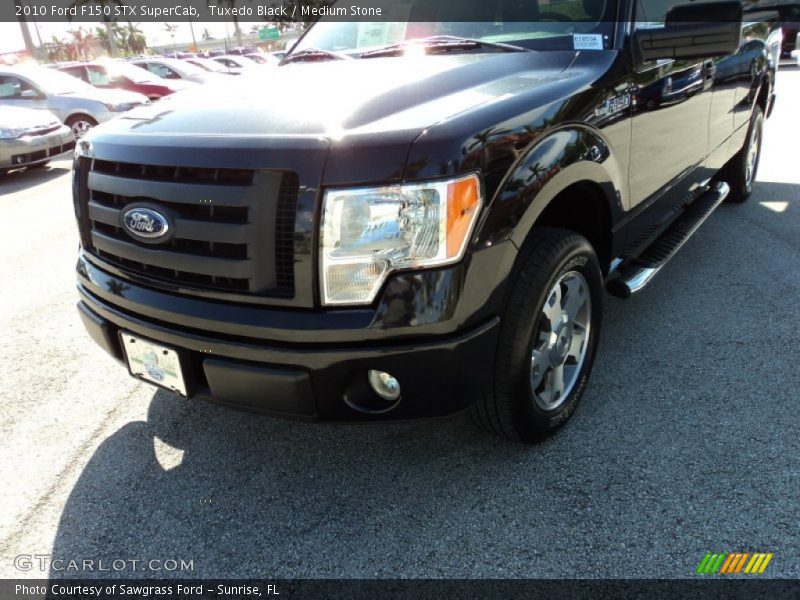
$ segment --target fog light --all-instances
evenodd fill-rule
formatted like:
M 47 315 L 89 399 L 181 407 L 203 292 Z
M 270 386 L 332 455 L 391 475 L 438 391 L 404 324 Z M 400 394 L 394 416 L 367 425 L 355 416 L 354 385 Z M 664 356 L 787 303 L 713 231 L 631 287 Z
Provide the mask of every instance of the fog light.
M 399 399 L 401 392 L 400 385 L 397 379 L 388 373 L 371 369 L 368 373 L 368 378 L 370 385 L 375 393 L 385 400 L 392 402 Z

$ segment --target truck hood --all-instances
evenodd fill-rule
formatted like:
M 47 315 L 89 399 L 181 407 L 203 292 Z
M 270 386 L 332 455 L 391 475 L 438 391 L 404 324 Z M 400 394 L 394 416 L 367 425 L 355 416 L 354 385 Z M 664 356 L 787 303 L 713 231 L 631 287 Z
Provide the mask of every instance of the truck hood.
M 300 136 L 340 140 L 346 137 L 379 132 L 412 140 L 425 128 L 525 86 L 540 78 L 543 82 L 566 68 L 574 58 L 575 52 L 507 53 L 341 60 L 312 63 L 296 63 L 271 69 L 257 69 L 235 78 L 226 78 L 225 85 L 205 85 L 174 94 L 152 105 L 135 109 L 104 127 L 106 132 L 141 134 L 205 136 Z

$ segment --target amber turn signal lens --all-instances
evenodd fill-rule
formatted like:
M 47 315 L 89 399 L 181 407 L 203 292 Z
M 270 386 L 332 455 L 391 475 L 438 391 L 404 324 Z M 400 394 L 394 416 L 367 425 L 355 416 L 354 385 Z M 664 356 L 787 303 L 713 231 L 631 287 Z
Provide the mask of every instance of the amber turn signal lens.
M 447 235 L 447 258 L 453 258 L 460 256 L 466 243 L 480 205 L 480 184 L 477 176 L 471 176 L 452 183 L 448 185 L 446 237 Z

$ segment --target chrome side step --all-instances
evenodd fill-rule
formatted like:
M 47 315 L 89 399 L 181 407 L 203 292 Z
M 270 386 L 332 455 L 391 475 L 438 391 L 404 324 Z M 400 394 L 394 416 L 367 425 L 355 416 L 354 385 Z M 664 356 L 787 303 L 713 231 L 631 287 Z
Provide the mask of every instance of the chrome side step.
M 719 182 L 687 207 L 683 213 L 647 248 L 635 259 L 619 268 L 616 276 L 607 283 L 607 289 L 610 294 L 622 298 L 628 298 L 649 284 L 660 271 L 724 200 L 730 193 L 730 186 L 724 182 Z

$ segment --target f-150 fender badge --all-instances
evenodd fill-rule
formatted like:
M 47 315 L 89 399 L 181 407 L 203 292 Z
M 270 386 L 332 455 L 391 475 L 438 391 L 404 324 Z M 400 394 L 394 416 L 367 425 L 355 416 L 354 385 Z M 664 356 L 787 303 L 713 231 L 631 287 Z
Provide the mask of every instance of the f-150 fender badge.
M 612 115 L 628 108 L 631 106 L 631 94 L 623 94 L 623 95 L 612 97 L 605 101 L 605 103 L 595 109 L 595 117 L 603 117 Z

